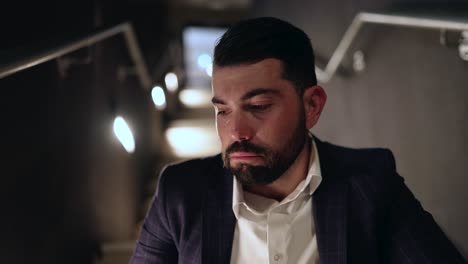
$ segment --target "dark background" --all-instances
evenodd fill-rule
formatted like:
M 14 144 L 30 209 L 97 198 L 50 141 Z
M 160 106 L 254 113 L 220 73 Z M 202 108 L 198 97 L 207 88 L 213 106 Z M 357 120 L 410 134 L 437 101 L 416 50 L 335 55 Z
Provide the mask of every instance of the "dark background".
M 141 87 L 135 75 L 121 80 L 117 79 L 119 68 L 132 66 L 122 36 L 117 36 L 69 55 L 82 62 L 70 67 L 65 75 L 61 74 L 56 60 L 33 67 L 0 80 L 0 112 L 2 151 L 0 185 L 0 263 L 93 263 L 97 256 L 106 254 L 103 245 L 123 241 L 132 241 L 137 237 L 138 225 L 145 213 L 145 205 L 154 190 L 154 183 L 162 165 L 173 158 L 165 152 L 160 131 L 177 114 L 165 112 L 161 123 L 147 91 Z M 329 96 L 324 114 L 314 133 L 322 139 L 353 147 L 381 146 L 391 148 L 396 156 L 398 170 L 405 178 L 407 184 L 463 254 L 468 257 L 468 209 L 467 205 L 468 167 L 468 62 L 459 58 L 456 45 L 446 47 L 440 44 L 438 30 L 375 26 L 365 26 L 345 59 L 343 69 L 328 84 L 323 84 Z M 3 3 L 0 9 L 1 34 L 0 49 L 0 65 L 52 44 L 125 21 L 131 21 L 135 27 L 140 46 L 154 82 L 161 82 L 163 72 L 180 65 L 180 61 L 162 61 L 172 43 L 180 43 L 182 28 L 186 25 L 224 26 L 246 17 L 271 16 L 282 18 L 305 30 L 311 39 L 317 55 L 317 64 L 323 67 L 332 54 L 355 15 L 361 11 L 413 10 L 448 11 L 468 19 L 466 1 L 415 1 L 331 0 L 187 1 L 123 1 L 86 0 L 82 1 L 48 1 Z M 112 121 L 116 114 L 123 114 L 134 129 L 137 152 L 128 155 L 112 134 Z M 362 73 L 350 73 L 351 56 L 358 49 L 365 54 L 366 68 Z M 225 3 L 224 7 L 213 6 L 213 2 Z

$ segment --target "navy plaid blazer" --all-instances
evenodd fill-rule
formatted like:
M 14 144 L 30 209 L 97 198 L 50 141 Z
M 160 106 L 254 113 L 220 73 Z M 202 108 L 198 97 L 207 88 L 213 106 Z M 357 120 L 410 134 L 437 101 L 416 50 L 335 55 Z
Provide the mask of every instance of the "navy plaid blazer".
M 340 147 L 315 139 L 320 158 L 323 179 L 321 184 L 313 195 L 313 210 L 320 260 L 321 264 L 365 263 L 467 263 L 439 227 L 429 213 L 425 211 L 404 183 L 403 178 L 396 173 L 394 158 L 390 151 L 383 149 L 352 149 Z M 141 234 L 130 262 L 134 264 L 153 263 L 201 263 L 212 264 L 229 263 L 236 220 L 232 210 L 232 190 L 233 176 L 223 168 L 221 157 L 217 156 L 188 161 L 166 167 L 161 174 L 156 194 L 141 229 Z

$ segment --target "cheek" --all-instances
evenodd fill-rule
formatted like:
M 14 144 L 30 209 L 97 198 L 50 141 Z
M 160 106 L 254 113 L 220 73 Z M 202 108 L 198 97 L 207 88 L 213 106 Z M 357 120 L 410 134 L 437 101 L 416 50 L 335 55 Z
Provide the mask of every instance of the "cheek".
M 279 144 L 290 136 L 299 124 L 297 122 L 303 122 L 304 124 L 301 124 L 305 127 L 305 122 L 304 122 L 303 118 L 300 118 L 301 113 L 299 111 L 295 111 L 290 108 L 285 109 L 276 115 L 269 118 L 269 120 L 264 122 L 262 127 L 262 131 L 265 137 L 267 137 L 271 140 L 275 140 Z
M 288 127 L 292 125 L 290 122 L 286 121 L 281 121 L 283 122 L 277 122 L 271 126 L 267 127 L 266 126 L 264 132 L 262 133 L 266 136 L 264 137 L 269 139 L 269 141 L 273 141 L 277 143 L 278 144 L 282 143 L 283 139 L 287 138 L 287 134 L 291 131 Z
M 216 129 L 218 137 L 221 143 L 223 151 L 226 147 L 226 141 L 228 134 L 227 136 L 227 131 L 225 127 L 220 123 L 217 120 L 216 125 Z

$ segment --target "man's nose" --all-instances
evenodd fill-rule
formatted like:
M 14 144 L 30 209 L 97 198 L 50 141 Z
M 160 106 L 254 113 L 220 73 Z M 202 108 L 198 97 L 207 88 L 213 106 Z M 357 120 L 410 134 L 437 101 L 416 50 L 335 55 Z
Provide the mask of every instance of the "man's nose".
M 252 127 L 250 126 L 248 118 L 245 113 L 235 113 L 232 118 L 233 118 L 230 129 L 232 139 L 235 141 L 246 141 L 251 140 L 254 135 L 254 131 Z

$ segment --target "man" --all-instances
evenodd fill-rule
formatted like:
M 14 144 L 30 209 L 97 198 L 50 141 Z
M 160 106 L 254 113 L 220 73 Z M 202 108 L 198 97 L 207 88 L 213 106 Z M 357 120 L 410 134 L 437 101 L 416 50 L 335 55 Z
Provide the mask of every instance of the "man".
M 434 221 L 431 215 L 424 210 L 395 171 L 394 159 L 390 151 L 382 149 L 351 149 L 335 146 L 310 136 L 309 131 L 317 123 L 326 101 L 326 93 L 317 83 L 314 71 L 314 56 L 310 41 L 303 31 L 283 21 L 273 18 L 258 18 L 237 23 L 225 33 L 215 47 L 212 87 L 218 135 L 222 144 L 222 155 L 184 162 L 166 167 L 161 174 L 157 193 L 142 227 L 141 234 L 131 263 L 319 263 L 327 264 L 348 263 L 466 263 Z

